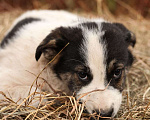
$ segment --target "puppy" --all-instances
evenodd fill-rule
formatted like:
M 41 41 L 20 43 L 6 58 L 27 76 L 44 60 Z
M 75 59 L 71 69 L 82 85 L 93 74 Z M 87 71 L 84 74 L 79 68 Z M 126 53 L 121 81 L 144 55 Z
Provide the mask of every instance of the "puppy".
M 121 24 L 119 23 L 111 23 L 102 19 L 88 19 L 63 11 L 54 11 L 42 10 L 38 11 L 30 11 L 24 14 L 15 21 L 13 25 L 7 33 L 1 43 L 0 54 L 0 90 L 4 92 L 7 96 L 12 98 L 15 101 L 21 101 L 28 96 L 30 90 L 30 94 L 35 91 L 39 92 L 42 91 L 46 91 L 52 94 L 53 90 L 47 85 L 49 84 L 57 91 L 62 91 L 70 95 L 76 92 L 76 99 L 81 97 L 80 101 L 85 103 L 86 110 L 90 113 L 96 112 L 105 117 L 114 117 L 119 109 L 122 99 L 122 92 L 124 88 L 126 74 L 133 61 L 133 56 L 128 48 L 130 46 L 134 47 L 136 40 L 134 34 Z M 38 79 L 37 84 L 33 84 L 32 90 L 31 87 L 40 71 L 41 73 Z M 48 84 L 43 84 L 43 80 L 39 78 L 45 79 Z M 56 56 L 57 56 L 51 64 L 47 64 Z M 82 97 L 80 96 L 87 92 L 90 93 Z M 35 106 L 37 106 L 39 102 L 36 102 Z M 46 69 L 42 69 L 47 65 Z M 0 98 L 3 99 L 2 94 Z

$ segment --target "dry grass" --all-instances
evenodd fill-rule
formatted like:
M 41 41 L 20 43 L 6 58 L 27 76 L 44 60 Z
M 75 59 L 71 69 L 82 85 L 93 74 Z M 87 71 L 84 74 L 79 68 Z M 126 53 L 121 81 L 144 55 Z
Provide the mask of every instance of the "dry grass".
M 129 72 L 126 83 L 126 88 L 123 93 L 124 98 L 120 109 L 115 119 L 150 119 L 150 24 L 149 20 L 146 20 L 141 17 L 134 12 L 132 16 L 132 17 L 123 16 L 119 16 L 116 18 L 110 14 L 108 10 L 105 10 L 105 15 L 101 15 L 110 21 L 116 22 L 120 22 L 124 24 L 132 31 L 136 34 L 137 39 L 137 43 L 133 52 L 133 53 L 135 57 L 135 61 L 132 67 Z M 42 94 L 45 96 L 41 98 L 38 99 L 49 99 L 49 100 L 46 104 L 41 103 L 38 108 L 34 108 L 33 106 L 28 106 L 18 105 L 10 99 L 6 98 L 5 100 L 1 100 L 0 103 L 0 118 L 7 119 L 11 119 L 9 120 L 16 119 L 18 120 L 27 119 L 31 120 L 36 119 L 63 119 L 61 118 L 68 119 L 73 119 L 88 118 L 95 115 L 91 115 L 83 114 L 82 111 L 83 113 L 84 104 L 81 105 L 73 96 L 66 96 L 65 94 L 61 93 L 54 94 L 50 94 L 42 92 L 43 93 L 34 93 L 37 94 Z M 24 11 L 14 11 L 10 12 L 0 13 L 0 39 L 2 39 L 6 31 L 10 26 L 15 18 L 23 12 Z M 86 16 L 86 13 L 81 13 L 85 16 Z M 24 102 L 28 101 L 26 98 Z

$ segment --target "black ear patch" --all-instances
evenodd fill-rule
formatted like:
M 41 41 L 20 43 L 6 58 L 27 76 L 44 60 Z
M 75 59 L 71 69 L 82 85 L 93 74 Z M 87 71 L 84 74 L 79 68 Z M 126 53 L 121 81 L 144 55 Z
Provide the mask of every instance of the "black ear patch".
M 127 66 L 131 66 L 134 60 L 134 58 L 131 52 L 128 50 L 128 60 L 127 64 L 128 62 Z
M 134 47 L 136 43 L 136 39 L 135 34 L 127 29 L 123 24 L 119 23 L 112 23 L 119 28 L 125 35 L 126 38 L 125 39 L 129 46 L 130 44 L 133 48 Z
M 129 46 L 130 44 L 133 48 L 135 46 L 136 42 L 136 38 L 134 34 L 135 33 L 129 32 L 127 33 L 126 34 L 126 39 L 125 39 Z
M 68 43 L 67 40 L 66 40 L 62 37 L 60 32 L 59 29 L 55 29 L 57 30 L 51 31 L 53 32 L 49 34 L 40 44 L 37 48 L 36 51 L 35 57 L 37 61 L 38 61 L 41 56 L 42 52 L 43 53 L 45 58 L 51 60 L 64 46 Z

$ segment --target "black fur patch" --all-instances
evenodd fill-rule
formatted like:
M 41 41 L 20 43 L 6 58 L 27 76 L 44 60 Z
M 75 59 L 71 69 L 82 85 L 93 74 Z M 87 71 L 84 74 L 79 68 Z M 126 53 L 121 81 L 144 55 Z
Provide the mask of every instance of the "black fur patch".
M 111 85 L 115 88 L 120 89 L 121 92 L 123 86 L 116 87 L 117 84 L 120 84 L 121 86 L 121 80 L 123 84 L 124 83 L 125 77 L 125 75 L 117 79 L 114 79 L 113 77 L 114 73 L 113 73 L 116 68 L 117 70 L 117 67 L 113 69 L 111 73 L 108 73 L 108 67 L 110 62 L 115 59 L 116 60 L 115 65 L 120 64 L 120 63 L 124 65 L 125 68 L 132 65 L 133 61 L 133 57 L 131 53 L 128 49 L 129 44 L 127 40 L 126 41 L 127 37 L 129 39 L 131 38 L 128 36 L 130 31 L 129 31 L 122 25 L 118 27 L 118 25 L 109 23 L 102 23 L 102 31 L 105 31 L 103 38 L 104 43 L 106 43 L 107 57 L 106 61 L 107 65 L 107 73 L 106 77 L 109 82 L 111 80 L 110 86 Z
M 0 45 L 3 49 L 7 43 L 8 45 L 9 40 L 14 36 L 15 36 L 16 32 L 23 26 L 27 24 L 31 23 L 35 21 L 39 21 L 41 19 L 35 18 L 26 18 L 22 20 L 17 23 L 9 33 L 5 36 Z
M 126 34 L 126 40 L 130 46 L 131 45 L 133 47 L 134 47 L 136 43 L 136 39 L 135 34 L 128 30 L 123 24 L 119 23 L 112 23 L 119 28 L 122 32 L 122 33 Z
M 61 27 L 56 29 L 46 37 L 38 47 L 36 53 L 36 58 L 37 60 L 40 58 L 41 54 L 45 53 L 45 51 L 53 50 L 53 52 L 58 53 L 69 41 L 69 45 L 62 51 L 59 59 L 56 64 L 53 64 L 53 69 L 57 76 L 60 80 L 67 81 L 68 85 L 69 88 L 72 92 L 80 90 L 81 88 L 82 87 L 88 84 L 89 84 L 92 79 L 92 74 L 91 74 L 89 69 L 86 65 L 85 61 L 83 57 L 80 53 L 81 51 L 81 47 L 83 40 L 83 34 L 81 28 L 75 27 L 74 28 L 70 27 L 66 28 L 65 27 Z M 88 76 L 88 80 L 87 81 L 83 81 L 79 79 L 78 74 L 80 72 L 86 72 Z M 54 47 L 49 44 L 51 40 L 55 40 L 56 42 L 54 43 L 56 43 Z
M 92 76 L 86 65 L 85 61 L 82 55 L 80 54 L 81 50 L 80 50 L 82 42 L 83 42 L 83 34 L 81 29 L 79 28 L 64 28 L 62 27 L 58 29 L 61 34 L 62 38 L 63 39 L 69 42 L 69 45 L 63 50 L 62 54 L 63 54 L 56 65 L 54 66 L 54 70 L 57 75 L 61 78 L 61 74 L 64 74 L 69 72 L 71 75 L 70 79 L 66 79 L 68 84 L 69 89 L 73 92 L 76 91 L 80 90 L 81 88 L 82 87 L 88 84 L 92 80 Z M 78 78 L 77 73 L 80 71 L 87 72 L 89 80 L 87 81 L 82 81 Z M 77 66 L 80 66 L 84 69 L 76 69 Z
M 118 27 L 113 24 L 109 23 L 102 23 L 102 31 L 105 31 L 105 33 L 103 37 L 103 42 L 106 43 L 107 55 L 107 64 L 114 59 L 118 60 L 117 61 L 126 65 L 128 61 L 128 43 L 126 42 L 126 38 L 127 34 L 122 32 Z

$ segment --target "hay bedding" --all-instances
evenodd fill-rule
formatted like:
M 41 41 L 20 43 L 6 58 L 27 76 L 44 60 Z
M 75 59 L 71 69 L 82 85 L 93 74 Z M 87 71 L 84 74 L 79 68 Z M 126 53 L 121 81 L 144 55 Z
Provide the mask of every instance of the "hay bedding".
M 132 67 L 129 72 L 126 83 L 126 88 L 123 93 L 123 97 L 124 97 L 121 107 L 115 119 L 150 119 L 150 39 L 150 27 L 149 20 L 146 20 L 142 18 L 138 19 L 133 19 L 123 16 L 121 16 L 111 20 L 116 22 L 120 22 L 124 24 L 132 31 L 136 34 L 137 38 L 137 43 L 133 53 L 135 57 L 135 61 Z M 93 116 L 100 117 L 96 114 L 90 115 L 83 113 L 82 113 L 84 109 L 84 104 L 80 104 L 75 98 L 74 96 L 67 96 L 63 93 L 59 92 L 59 93 L 52 94 L 41 92 L 42 93 L 33 93 L 27 98 L 23 101 L 26 103 L 26 106 L 21 105 L 23 104 L 18 105 L 13 101 L 5 95 L 5 93 L 0 92 L 0 94 L 4 95 L 6 99 L 2 100 L 0 100 L 0 119 L 21 120 L 27 119 L 25 120 L 41 119 L 45 120 L 52 119 L 87 119 Z M 12 11 L 14 12 L 9 12 L 1 13 L 0 16 L 0 39 L 2 39 L 6 31 L 10 26 L 15 18 L 23 12 L 21 11 Z M 45 103 L 40 103 L 40 105 L 36 108 L 35 108 L 29 104 L 31 99 L 38 99 L 42 100 L 44 99 L 48 99 L 49 101 Z M 33 98 L 33 94 L 42 94 L 45 96 L 41 98 Z M 109 20 L 111 19 L 110 17 Z

